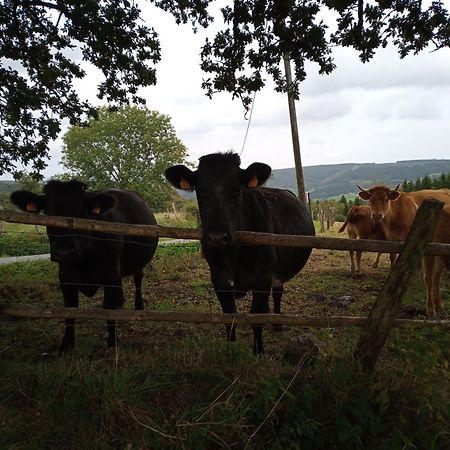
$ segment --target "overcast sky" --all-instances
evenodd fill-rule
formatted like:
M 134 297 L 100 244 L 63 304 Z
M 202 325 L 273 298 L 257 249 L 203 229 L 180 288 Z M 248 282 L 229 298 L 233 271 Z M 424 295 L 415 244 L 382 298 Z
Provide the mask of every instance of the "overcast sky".
M 360 63 L 356 52 L 346 49 L 336 49 L 334 56 L 337 67 L 331 75 L 318 75 L 314 65 L 308 65 L 306 81 L 302 84 L 300 100 L 296 104 L 300 135 L 302 161 L 304 166 L 354 162 L 388 162 L 407 159 L 450 158 L 450 48 L 400 59 L 392 47 L 377 52 L 373 60 L 366 64 Z M 158 85 L 142 90 L 148 107 L 170 116 L 178 136 L 188 148 L 189 159 L 195 162 L 201 156 L 212 152 L 231 150 L 241 152 L 248 123 L 239 100 L 232 101 L 229 94 L 218 94 L 211 100 L 206 97 L 201 85 L 203 75 L 199 67 L 201 46 L 206 35 L 213 35 L 212 31 L 201 31 L 195 36 L 189 25 L 177 26 L 171 15 L 158 10 L 146 3 L 141 16 L 159 32 L 162 50 L 162 60 L 158 67 Z M 286 168 L 294 165 L 286 94 L 275 93 L 271 84 L 257 94 L 247 140 L 241 156 L 243 168 L 255 161 L 267 162 L 274 168 Z M 99 79 L 95 71 L 89 68 L 89 79 L 78 83 L 80 94 L 93 100 Z M 62 172 L 63 168 L 59 164 L 61 142 L 53 144 L 52 157 L 46 175 Z M 448 9 L 450 0 L 444 0 Z

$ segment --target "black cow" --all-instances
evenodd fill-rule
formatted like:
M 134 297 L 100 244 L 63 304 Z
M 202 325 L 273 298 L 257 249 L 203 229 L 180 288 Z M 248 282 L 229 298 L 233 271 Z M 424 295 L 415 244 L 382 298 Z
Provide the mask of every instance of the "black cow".
M 229 152 L 206 155 L 200 158 L 198 168 L 195 172 L 182 165 L 173 166 L 166 170 L 166 179 L 177 188 L 196 191 L 202 228 L 202 249 L 210 268 L 212 284 L 224 313 L 236 313 L 235 300 L 244 296 L 248 291 L 252 291 L 252 304 L 250 313 L 269 313 L 268 299 L 272 289 L 275 313 L 280 313 L 280 304 L 284 283 L 300 271 L 305 264 L 311 252 L 310 248 L 267 246 L 253 246 L 235 245 L 235 231 L 241 230 L 282 234 L 315 235 L 315 230 L 307 207 L 289 191 L 259 187 L 267 180 L 271 173 L 271 169 L 267 164 L 253 163 L 245 170 L 240 168 L 240 156 Z M 262 327 L 254 325 L 254 353 L 263 353 L 262 334 Z M 235 341 L 235 327 L 227 326 L 227 339 Z
M 59 280 L 66 307 L 79 307 L 79 292 L 89 297 L 93 296 L 100 287 L 104 287 L 104 296 L 103 307 L 109 309 L 121 309 L 125 300 L 122 285 L 122 277 L 133 274 L 135 287 L 135 309 L 143 309 L 141 289 L 144 266 L 148 264 L 154 255 L 158 242 L 157 238 L 146 236 L 129 236 L 47 227 L 47 232 L 50 242 L 51 260 L 59 263 Z M 37 212 L 42 210 L 46 215 L 65 216 L 132 224 L 157 224 L 154 215 L 141 197 L 135 192 L 114 189 L 96 192 L 87 192 L 84 184 L 75 180 L 66 182 L 50 181 L 45 185 L 43 195 L 38 195 L 28 191 L 16 191 L 11 194 L 11 201 L 24 211 Z M 66 319 L 65 333 L 60 348 L 61 353 L 73 348 L 75 342 L 74 319 Z M 114 346 L 117 342 L 115 321 L 108 321 L 108 346 Z

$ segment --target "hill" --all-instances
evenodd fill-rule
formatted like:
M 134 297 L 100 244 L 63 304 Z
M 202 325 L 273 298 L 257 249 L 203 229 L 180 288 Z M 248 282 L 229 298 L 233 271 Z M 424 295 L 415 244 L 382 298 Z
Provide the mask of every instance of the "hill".
M 358 190 L 356 186 L 358 184 L 363 187 L 368 187 L 378 184 L 384 184 L 394 187 L 405 180 L 413 181 L 426 175 L 439 175 L 443 173 L 450 173 L 450 159 L 434 159 L 430 160 L 408 160 L 382 164 L 370 163 L 352 163 L 310 166 L 304 167 L 304 175 L 306 190 L 309 191 L 312 199 L 321 199 L 330 198 L 347 194 L 355 194 Z M 271 177 L 266 186 L 284 188 L 297 193 L 295 173 L 294 168 L 274 169 Z M 12 180 L 0 180 L 0 192 L 11 192 L 19 188 L 19 184 Z M 177 191 L 184 197 L 193 198 L 193 194 L 181 191 Z
M 432 176 L 450 172 L 450 159 L 434 160 L 408 160 L 382 164 L 370 163 L 359 164 L 355 163 L 311 166 L 303 167 L 306 190 L 310 192 L 311 198 L 316 199 L 321 199 L 355 193 L 358 191 L 357 184 L 363 187 L 368 187 L 378 184 L 384 184 L 394 187 L 405 180 L 414 180 L 428 175 Z M 277 169 L 273 170 L 271 179 L 267 182 L 267 186 L 285 188 L 297 192 L 294 167 L 286 169 Z
M 0 193 L 8 192 L 6 193 L 12 192 L 18 189 L 20 189 L 20 184 L 13 180 L 0 180 Z

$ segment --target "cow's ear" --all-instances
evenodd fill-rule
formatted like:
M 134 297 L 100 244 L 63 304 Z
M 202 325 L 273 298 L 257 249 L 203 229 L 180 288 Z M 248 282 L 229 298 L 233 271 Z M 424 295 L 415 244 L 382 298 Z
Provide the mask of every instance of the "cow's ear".
M 394 201 L 398 199 L 400 197 L 401 193 L 399 191 L 395 190 L 391 190 L 388 194 L 388 196 L 389 200 Z
M 271 167 L 266 164 L 262 163 L 253 163 L 246 169 L 241 171 L 241 181 L 244 186 L 249 187 L 255 187 L 263 185 L 271 175 Z
M 111 209 L 116 205 L 116 199 L 112 195 L 106 194 L 86 194 L 83 200 L 85 207 L 90 213 L 96 215 L 100 215 L 105 213 Z
M 29 191 L 22 190 L 20 191 L 16 191 L 11 194 L 10 199 L 11 203 L 12 203 L 22 210 L 28 212 L 34 212 L 38 213 L 40 210 L 44 209 L 45 203 L 45 195 L 39 195 Z
M 370 200 L 371 194 L 369 191 L 365 190 L 364 191 L 360 191 L 358 194 L 360 198 L 367 201 Z
M 175 165 L 166 169 L 165 174 L 166 179 L 175 187 L 178 189 L 187 190 L 194 190 L 196 183 L 196 171 L 192 171 L 187 167 L 183 165 Z

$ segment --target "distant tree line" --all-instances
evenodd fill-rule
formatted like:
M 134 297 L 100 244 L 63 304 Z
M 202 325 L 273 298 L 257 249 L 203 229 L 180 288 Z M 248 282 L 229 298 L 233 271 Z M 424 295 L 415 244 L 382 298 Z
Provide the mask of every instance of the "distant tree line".
M 439 176 L 435 177 L 431 177 L 427 175 L 421 178 L 417 178 L 416 181 L 404 180 L 401 187 L 404 192 L 410 192 L 425 189 L 435 189 L 450 188 L 450 173 L 443 173 Z

